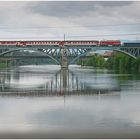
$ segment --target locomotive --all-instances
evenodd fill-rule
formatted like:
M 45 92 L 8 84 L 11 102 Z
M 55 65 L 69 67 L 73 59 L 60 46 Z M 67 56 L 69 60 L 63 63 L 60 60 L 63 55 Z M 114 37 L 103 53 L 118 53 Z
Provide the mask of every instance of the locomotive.
M 124 42 L 123 45 L 125 47 L 140 47 L 140 42 L 131 42 L 127 43 L 129 42 Z

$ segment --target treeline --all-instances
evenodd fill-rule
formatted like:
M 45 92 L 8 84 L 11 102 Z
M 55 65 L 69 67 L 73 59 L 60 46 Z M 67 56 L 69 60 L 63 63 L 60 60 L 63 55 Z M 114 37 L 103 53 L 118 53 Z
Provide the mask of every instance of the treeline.
M 76 63 L 83 66 L 90 66 L 102 68 L 106 68 L 111 69 L 122 72 L 132 71 L 136 72 L 140 72 L 140 58 L 137 59 L 137 60 L 129 56 L 125 55 L 121 53 L 117 53 L 112 57 L 111 57 L 107 59 L 108 60 L 104 59 L 104 57 L 99 55 L 90 57 L 91 58 L 81 59 Z
M 0 68 L 6 68 L 6 66 L 7 66 L 5 61 L 1 60 L 0 61 Z
M 0 60 L 0 68 L 5 68 L 13 66 L 29 65 L 41 65 L 52 64 L 56 64 L 56 62 L 53 62 L 55 61 L 49 58 L 36 58 L 38 59 L 34 58 L 30 58 L 28 59 L 27 57 L 26 59 L 14 60 L 6 60 L 8 61 L 4 60 Z
M 22 59 L 18 61 L 17 60 L 17 65 L 40 65 L 53 64 L 57 64 L 54 62 L 55 61 L 49 58 L 36 58 L 38 59 L 34 58 L 30 58 L 28 59 Z

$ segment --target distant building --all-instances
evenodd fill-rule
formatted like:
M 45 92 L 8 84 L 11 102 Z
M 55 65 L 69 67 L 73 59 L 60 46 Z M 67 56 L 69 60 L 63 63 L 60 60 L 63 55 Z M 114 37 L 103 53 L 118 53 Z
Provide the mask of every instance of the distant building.
M 114 56 L 114 52 L 112 51 L 105 51 L 104 54 L 101 55 L 104 57 L 113 57 Z
M 96 51 L 92 51 L 88 53 L 87 56 L 92 56 L 97 55 Z

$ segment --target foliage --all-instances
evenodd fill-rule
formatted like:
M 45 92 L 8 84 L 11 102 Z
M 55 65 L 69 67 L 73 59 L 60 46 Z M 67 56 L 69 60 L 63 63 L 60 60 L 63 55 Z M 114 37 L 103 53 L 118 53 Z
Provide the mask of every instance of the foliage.
M 2 61 L 0 63 L 0 68 L 5 68 L 6 67 L 6 63 Z
M 84 59 L 79 60 L 78 63 L 79 65 L 88 66 L 101 67 L 105 67 L 106 62 L 102 56 L 91 56 L 91 57 Z
M 86 66 L 90 66 L 103 68 L 114 69 L 115 71 L 124 72 L 129 72 L 127 71 L 136 72 L 140 72 L 140 58 L 136 59 L 133 58 L 127 55 L 121 53 L 117 53 L 112 57 L 108 58 L 108 60 L 106 61 L 103 56 L 91 56 L 90 58 L 82 59 L 78 61 L 78 64 Z
M 38 59 L 34 58 L 30 58 L 28 59 L 27 57 L 26 59 L 12 60 L 7 60 L 7 63 L 6 60 L 0 60 L 0 68 L 4 68 L 17 65 L 17 66 L 22 65 L 34 65 L 32 64 L 36 65 L 51 64 L 57 64 L 54 62 L 55 61 L 49 58 L 36 58 Z

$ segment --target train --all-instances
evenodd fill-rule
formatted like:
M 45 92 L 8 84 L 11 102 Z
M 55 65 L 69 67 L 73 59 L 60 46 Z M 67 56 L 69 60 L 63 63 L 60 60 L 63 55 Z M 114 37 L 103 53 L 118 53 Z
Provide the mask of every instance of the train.
M 21 46 L 36 45 L 86 45 L 88 44 L 93 45 L 97 45 L 95 46 L 99 45 L 99 41 L 94 41 L 96 40 L 92 41 L 0 41 L 0 45 L 12 45 Z
M 124 42 L 122 46 L 127 47 L 140 47 L 140 42 Z
M 87 40 L 89 41 L 77 40 L 78 41 L 74 40 L 70 40 L 68 41 L 0 41 L 0 45 L 9 46 L 9 45 L 13 45 L 19 47 L 31 47 L 33 45 L 51 45 L 49 46 L 54 45 L 52 46 L 57 45 L 61 46 L 68 45 L 90 45 L 97 46 L 106 47 L 110 46 L 119 47 L 117 46 L 129 47 L 133 46 L 134 47 L 140 47 L 140 42 L 122 42 L 119 40 L 100 40 L 102 41 L 96 40 Z

